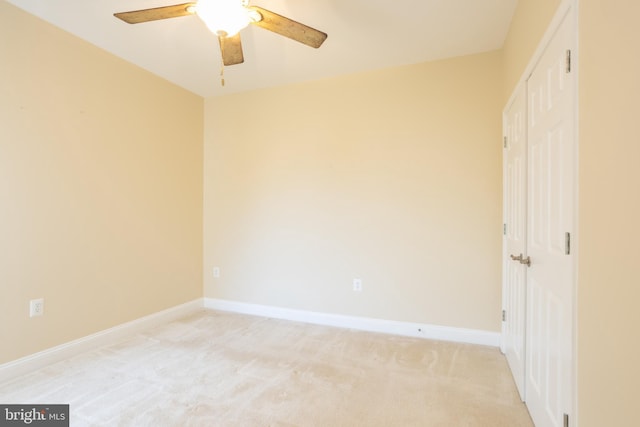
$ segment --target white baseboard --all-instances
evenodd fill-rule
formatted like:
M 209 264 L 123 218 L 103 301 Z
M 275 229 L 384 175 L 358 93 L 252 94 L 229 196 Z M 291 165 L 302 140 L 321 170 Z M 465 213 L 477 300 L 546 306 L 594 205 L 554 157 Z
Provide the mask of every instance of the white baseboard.
M 404 322 L 352 316 L 315 312 L 254 304 L 209 298 L 204 298 L 204 307 L 211 309 L 301 322 L 352 329 L 437 340 L 467 343 L 498 347 L 500 343 L 500 333 L 489 331 Z
M 31 372 L 35 370 L 71 357 L 86 351 L 114 343 L 127 337 L 161 324 L 181 318 L 203 307 L 203 298 L 183 304 L 122 324 L 76 340 L 56 346 L 40 352 L 0 365 L 0 383 Z

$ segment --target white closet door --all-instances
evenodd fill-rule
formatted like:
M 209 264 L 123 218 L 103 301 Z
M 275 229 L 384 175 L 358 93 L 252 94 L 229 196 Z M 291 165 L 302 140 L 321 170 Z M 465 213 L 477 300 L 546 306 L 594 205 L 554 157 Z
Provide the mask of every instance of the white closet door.
M 567 54 L 575 49 L 575 25 L 570 12 L 561 24 L 542 55 L 528 81 L 528 184 L 527 253 L 532 265 L 527 271 L 526 403 L 537 427 L 563 427 L 563 414 L 570 414 L 572 390 L 573 288 L 573 263 L 569 239 L 574 227 L 575 159 L 575 74 L 568 65 Z
M 526 266 L 519 262 L 526 250 L 527 157 L 526 130 L 526 87 L 521 84 L 514 99 L 503 115 L 504 129 L 504 183 L 503 196 L 504 200 L 503 277 L 503 350 L 506 356 L 521 398 L 525 401 L 525 355 L 526 291 Z

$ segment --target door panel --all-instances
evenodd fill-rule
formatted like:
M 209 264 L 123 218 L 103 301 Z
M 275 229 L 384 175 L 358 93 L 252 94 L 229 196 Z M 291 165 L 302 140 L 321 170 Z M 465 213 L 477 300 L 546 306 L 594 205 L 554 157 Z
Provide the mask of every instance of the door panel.
M 529 105 L 527 138 L 529 149 L 528 218 L 527 253 L 532 263 L 527 272 L 527 282 L 526 399 L 528 408 L 537 427 L 562 427 L 564 414 L 571 412 L 572 333 L 573 299 L 573 256 L 566 253 L 566 233 L 573 233 L 575 165 L 574 110 L 575 94 L 573 73 L 568 72 L 566 63 L 567 51 L 573 49 L 575 36 L 574 25 L 568 14 L 542 55 L 527 83 Z
M 515 380 L 521 399 L 525 400 L 525 348 L 526 272 L 524 266 L 517 261 L 512 260 L 510 256 L 524 254 L 526 250 L 526 204 L 527 176 L 526 121 L 526 90 L 523 84 L 515 98 L 504 114 L 504 130 L 506 141 L 504 152 L 504 214 L 505 230 L 503 242 L 504 251 L 503 258 L 503 307 L 505 314 L 503 325 L 504 351 Z

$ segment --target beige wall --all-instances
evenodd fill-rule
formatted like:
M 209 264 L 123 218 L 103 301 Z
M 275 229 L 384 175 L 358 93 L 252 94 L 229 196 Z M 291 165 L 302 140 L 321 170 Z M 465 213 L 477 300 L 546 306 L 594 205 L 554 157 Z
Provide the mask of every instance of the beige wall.
M 0 364 L 202 296 L 202 214 L 202 99 L 108 54 L 0 1 L 0 344 Z M 28 299 L 45 298 L 45 316 L 38 318 L 28 318 Z
M 579 236 L 580 240 L 578 341 L 579 345 L 579 385 L 580 427 L 592 427 L 636 424 L 638 419 L 638 386 L 640 382 L 640 343 L 637 329 L 640 324 L 640 282 L 638 278 L 640 230 L 640 167 L 640 140 L 638 130 L 640 86 L 640 58 L 638 54 L 640 3 L 635 0 L 581 0 L 580 5 L 580 114 L 580 199 Z
M 579 150 L 578 317 L 577 331 L 578 343 L 578 422 L 581 427 L 632 425 L 638 417 L 636 397 L 640 376 L 640 345 L 636 337 L 636 329 L 640 322 L 640 311 L 637 307 L 640 295 L 637 276 L 639 253 L 637 246 L 640 236 L 640 191 L 640 168 L 636 165 L 640 155 L 636 125 L 640 112 L 636 97 L 640 92 L 640 62 L 637 45 L 640 35 L 637 19 L 640 14 L 640 4 L 634 0 L 579 0 Z M 551 17 L 543 19 L 514 19 L 509 39 L 505 45 L 505 67 L 509 93 L 529 60 L 523 60 L 523 52 L 533 53 L 531 42 L 520 35 L 528 33 L 539 38 Z M 535 0 L 522 0 L 515 17 L 525 13 L 533 17 L 549 16 L 549 4 Z
M 315 311 L 497 331 L 500 327 L 501 133 L 500 116 L 502 105 L 501 53 L 484 54 L 211 99 L 205 102 L 205 147 L 204 240 L 205 296 L 210 297 Z M 354 277 L 363 279 L 363 293 L 353 293 L 351 284 Z M 215 264 L 221 268 L 221 279 L 213 280 L 211 270 Z

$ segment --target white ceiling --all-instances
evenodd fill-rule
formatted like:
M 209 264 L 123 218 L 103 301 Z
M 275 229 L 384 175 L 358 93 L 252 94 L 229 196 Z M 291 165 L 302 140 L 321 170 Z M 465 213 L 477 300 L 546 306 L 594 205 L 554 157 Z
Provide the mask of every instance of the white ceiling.
M 114 18 L 113 13 L 182 3 L 189 0 L 6 0 L 11 3 L 89 42 L 203 97 L 207 97 L 328 77 L 483 52 L 501 48 L 518 0 L 252 0 L 251 3 L 328 33 L 328 40 L 317 50 L 257 27 L 250 26 L 241 32 L 245 63 L 225 68 L 225 87 L 220 84 L 220 57 L 218 41 L 196 15 L 131 25 Z

